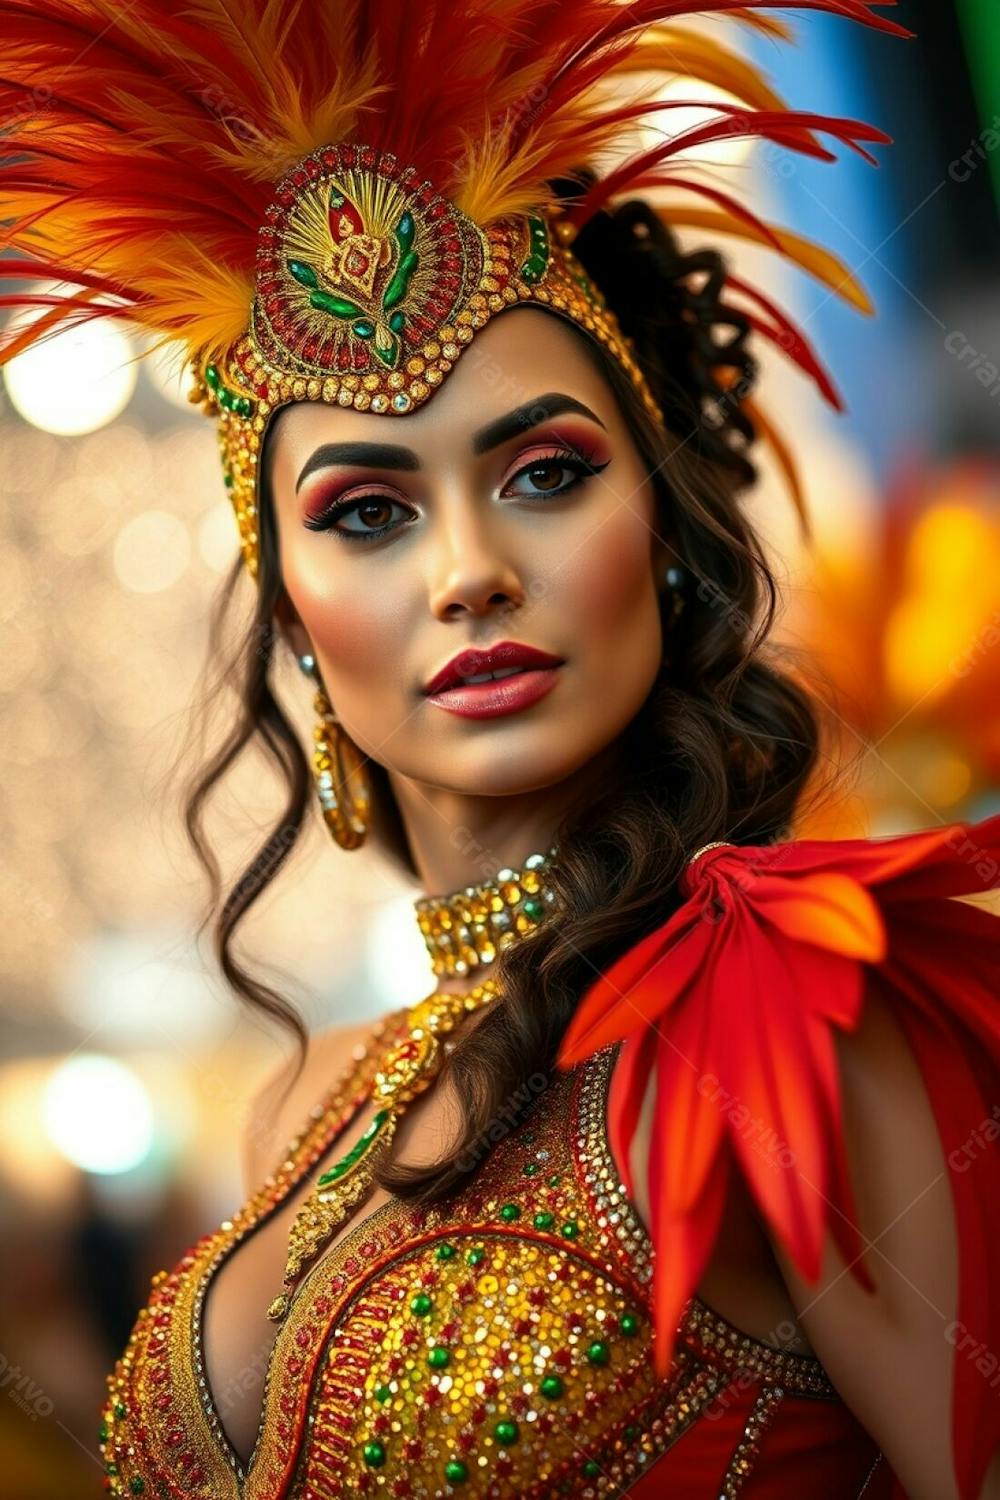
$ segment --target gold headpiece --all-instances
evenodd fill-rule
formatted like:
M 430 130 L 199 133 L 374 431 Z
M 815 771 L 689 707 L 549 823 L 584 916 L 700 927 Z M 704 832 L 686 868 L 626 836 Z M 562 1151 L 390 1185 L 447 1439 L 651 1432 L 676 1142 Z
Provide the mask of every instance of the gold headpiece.
M 745 206 L 676 165 L 686 150 L 731 137 L 762 136 L 803 154 L 831 158 L 815 133 L 828 134 L 873 161 L 862 143 L 889 139 L 864 123 L 789 110 L 757 69 L 716 39 L 677 23 L 704 10 L 724 22 L 787 40 L 788 26 L 766 14 L 777 0 L 711 0 L 378 0 L 244 0 L 235 15 L 228 0 L 191 0 L 180 10 L 162 0 L 11 0 L 0 55 L 5 128 L 0 140 L 0 209 L 13 255 L 0 259 L 0 278 L 23 285 L 0 298 L 0 305 L 46 309 L 29 327 L 6 335 L 0 364 L 60 327 L 99 317 L 120 317 L 180 349 L 195 371 L 193 398 L 218 419 L 222 456 L 247 566 L 256 575 L 259 557 L 258 462 L 269 418 L 289 401 L 315 400 L 398 417 L 431 398 L 480 328 L 508 307 L 532 302 L 568 319 L 617 358 L 654 416 L 663 417 L 627 337 L 572 250 L 575 236 L 599 210 L 626 193 L 670 187 L 683 201 L 656 210 L 670 227 L 689 225 L 770 245 L 865 311 L 871 304 L 847 268 L 827 251 L 758 218 Z M 626 146 L 628 128 L 673 104 L 656 97 L 656 80 L 686 76 L 724 90 L 738 102 L 705 105 L 712 117 L 643 151 Z M 834 405 L 837 396 L 802 333 L 753 287 L 730 276 L 731 305 L 807 370 Z M 823 10 L 906 36 L 864 0 L 783 0 L 784 8 Z M 743 396 L 738 402 L 764 438 L 772 433 L 762 413 Z M 53 291 L 22 286 L 38 278 L 69 283 Z M 554 185 L 579 183 L 570 197 Z

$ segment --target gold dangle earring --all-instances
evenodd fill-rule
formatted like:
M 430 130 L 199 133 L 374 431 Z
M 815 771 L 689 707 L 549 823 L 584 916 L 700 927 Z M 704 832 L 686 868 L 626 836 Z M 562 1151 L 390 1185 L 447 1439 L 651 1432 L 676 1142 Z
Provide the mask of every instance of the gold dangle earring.
M 364 759 L 335 716 L 318 674 L 315 658 L 309 653 L 297 657 L 300 669 L 318 685 L 313 704 L 320 721 L 314 727 L 315 748 L 313 764 L 318 796 L 326 824 L 339 846 L 353 851 L 364 843 L 369 828 L 370 786 L 364 770 Z

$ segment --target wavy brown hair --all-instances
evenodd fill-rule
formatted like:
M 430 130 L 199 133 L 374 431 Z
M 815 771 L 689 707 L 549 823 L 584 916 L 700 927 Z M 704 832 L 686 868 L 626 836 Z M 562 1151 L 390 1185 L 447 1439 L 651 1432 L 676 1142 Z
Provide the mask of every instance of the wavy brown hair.
M 400 1196 L 428 1201 L 444 1196 L 475 1170 L 499 1135 L 527 1112 L 553 1067 L 558 1045 L 581 996 L 600 972 L 677 908 L 677 881 L 692 851 L 713 839 L 759 845 L 787 835 L 819 755 L 820 723 L 812 695 L 786 670 L 768 640 L 777 607 L 776 586 L 758 538 L 739 508 L 739 493 L 756 478 L 749 456 L 754 430 L 739 405 L 755 378 L 745 320 L 720 304 L 725 264 L 714 250 L 684 256 L 658 216 L 639 200 L 595 217 L 572 247 L 629 336 L 671 431 L 667 438 L 649 417 L 631 381 L 599 345 L 580 335 L 613 391 L 651 477 L 660 525 L 684 573 L 684 608 L 675 619 L 669 591 L 663 597 L 664 661 L 647 699 L 623 736 L 618 770 L 601 795 L 566 816 L 555 832 L 560 857 L 550 879 L 562 908 L 561 919 L 501 953 L 495 967 L 504 997 L 458 1045 L 446 1063 L 463 1104 L 464 1133 L 453 1156 L 430 1167 L 403 1167 L 389 1159 L 377 1170 L 381 1185 Z M 238 559 L 218 601 L 209 643 L 221 684 L 235 684 L 240 709 L 222 745 L 197 774 L 186 803 L 186 830 L 211 883 L 211 899 L 200 932 L 210 925 L 221 970 L 240 1000 L 294 1032 L 304 1059 L 307 1036 L 303 1020 L 284 996 L 242 966 L 232 946 L 241 919 L 282 868 L 313 811 L 313 780 L 307 753 L 272 689 L 276 610 L 283 594 L 274 521 L 265 472 L 262 484 L 259 584 L 253 621 L 233 649 L 225 648 L 226 623 L 245 569 Z M 231 889 L 225 892 L 203 822 L 210 795 L 239 756 L 256 741 L 283 779 L 286 803 L 272 831 Z M 401 869 L 417 876 L 385 768 L 370 761 L 373 839 Z

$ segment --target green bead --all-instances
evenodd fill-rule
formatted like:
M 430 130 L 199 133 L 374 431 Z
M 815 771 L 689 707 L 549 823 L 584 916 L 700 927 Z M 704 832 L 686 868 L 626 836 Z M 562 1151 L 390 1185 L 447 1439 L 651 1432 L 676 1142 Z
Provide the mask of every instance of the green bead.
M 99 1441 L 103 1443 L 109 1438 L 109 1429 L 106 1423 L 102 1422 L 99 1428 Z
M 544 907 L 543 903 L 533 898 L 527 898 L 522 903 L 522 910 L 526 916 L 536 919 L 540 919 L 544 913 Z
M 466 1260 L 469 1265 L 474 1266 L 480 1264 L 485 1257 L 485 1250 L 479 1246 L 470 1250 L 466 1256 Z
M 384 1464 L 386 1455 L 384 1445 L 375 1439 L 364 1444 L 363 1449 L 363 1457 L 366 1464 L 371 1467 L 380 1467 Z
M 530 1177 L 536 1176 L 540 1168 L 536 1162 L 528 1162 L 523 1169 L 523 1175 Z
M 444 1368 L 450 1363 L 450 1354 L 448 1349 L 442 1346 L 435 1346 L 430 1351 L 428 1355 L 428 1362 L 431 1367 L 436 1368 Z
M 568 1221 L 561 1226 L 561 1234 L 568 1239 L 575 1239 L 579 1233 L 579 1224 L 575 1221 Z
M 223 476 L 224 482 L 226 488 L 232 488 L 234 481 L 234 477 L 232 473 L 227 471 Z
M 586 1358 L 593 1364 L 603 1365 L 607 1363 L 609 1358 L 609 1349 L 607 1344 L 602 1341 L 595 1341 L 586 1349 Z
M 106 1473 L 112 1476 L 116 1476 L 118 1472 L 118 1468 L 116 1463 L 110 1460 L 105 1466 Z
M 627 1440 L 633 1441 L 638 1437 L 640 1428 L 632 1423 L 624 1428 L 624 1434 Z
M 498 1422 L 494 1429 L 494 1435 L 500 1444 L 506 1446 L 516 1442 L 519 1435 L 518 1424 L 512 1420 L 506 1419 Z
M 375 1399 L 381 1403 L 383 1403 L 391 1399 L 392 1395 L 391 1389 L 389 1385 L 380 1385 L 374 1392 Z
M 213 363 L 206 366 L 205 375 L 206 382 L 210 389 L 216 390 L 220 384 L 220 377 L 217 368 Z
M 226 410 L 231 410 L 233 403 L 233 398 L 232 394 L 226 387 L 220 386 L 217 392 L 217 397 L 220 407 Z
M 598 1463 L 593 1460 L 587 1460 L 583 1466 L 584 1475 L 589 1478 L 594 1478 L 599 1476 L 601 1471 Z
M 410 1309 L 418 1316 L 426 1316 L 432 1310 L 433 1304 L 432 1298 L 425 1293 L 419 1293 L 412 1298 L 410 1304 Z
M 561 1180 L 560 1174 L 556 1173 L 551 1175 L 548 1179 L 548 1186 L 557 1186 Z
M 117 1419 L 124 1419 L 127 1415 L 127 1408 L 123 1402 L 117 1402 L 114 1407 L 114 1414 Z
M 499 1216 L 506 1222 L 510 1222 L 514 1221 L 520 1217 L 521 1210 L 518 1204 L 512 1202 L 504 1204 L 500 1209 Z
M 562 1395 L 564 1388 L 562 1379 L 556 1375 L 547 1375 L 542 1380 L 539 1387 L 541 1394 L 548 1399 L 556 1399 Z
M 638 1332 L 639 1324 L 638 1318 L 632 1314 L 624 1314 L 620 1321 L 620 1329 L 623 1335 L 627 1337 L 632 1337 Z
M 547 1230 L 551 1228 L 554 1222 L 554 1215 L 546 1210 L 535 1214 L 533 1221 L 534 1227 L 540 1230 Z
M 142 1494 L 145 1489 L 145 1480 L 140 1476 L 137 1475 L 132 1477 L 129 1483 L 129 1488 L 133 1494 Z
M 446 1243 L 439 1246 L 436 1252 L 436 1258 L 442 1261 L 450 1260 L 454 1258 L 457 1252 L 454 1246 Z
M 455 1459 L 448 1462 L 445 1467 L 445 1477 L 450 1484 L 456 1484 L 464 1482 L 468 1477 L 468 1467 L 463 1461 Z

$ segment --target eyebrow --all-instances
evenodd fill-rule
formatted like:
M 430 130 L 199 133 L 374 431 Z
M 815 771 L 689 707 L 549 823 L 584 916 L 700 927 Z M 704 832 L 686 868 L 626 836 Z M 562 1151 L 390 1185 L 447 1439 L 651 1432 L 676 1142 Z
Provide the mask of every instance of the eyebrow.
M 604 422 L 585 404 L 566 393 L 550 392 L 528 401 L 476 431 L 472 438 L 472 452 L 480 455 L 548 419 L 569 413 L 583 415 L 607 431 Z M 336 464 L 349 464 L 410 472 L 420 468 L 420 459 L 412 449 L 392 444 L 357 441 L 324 444 L 317 448 L 307 460 L 296 481 L 296 493 L 313 471 Z

